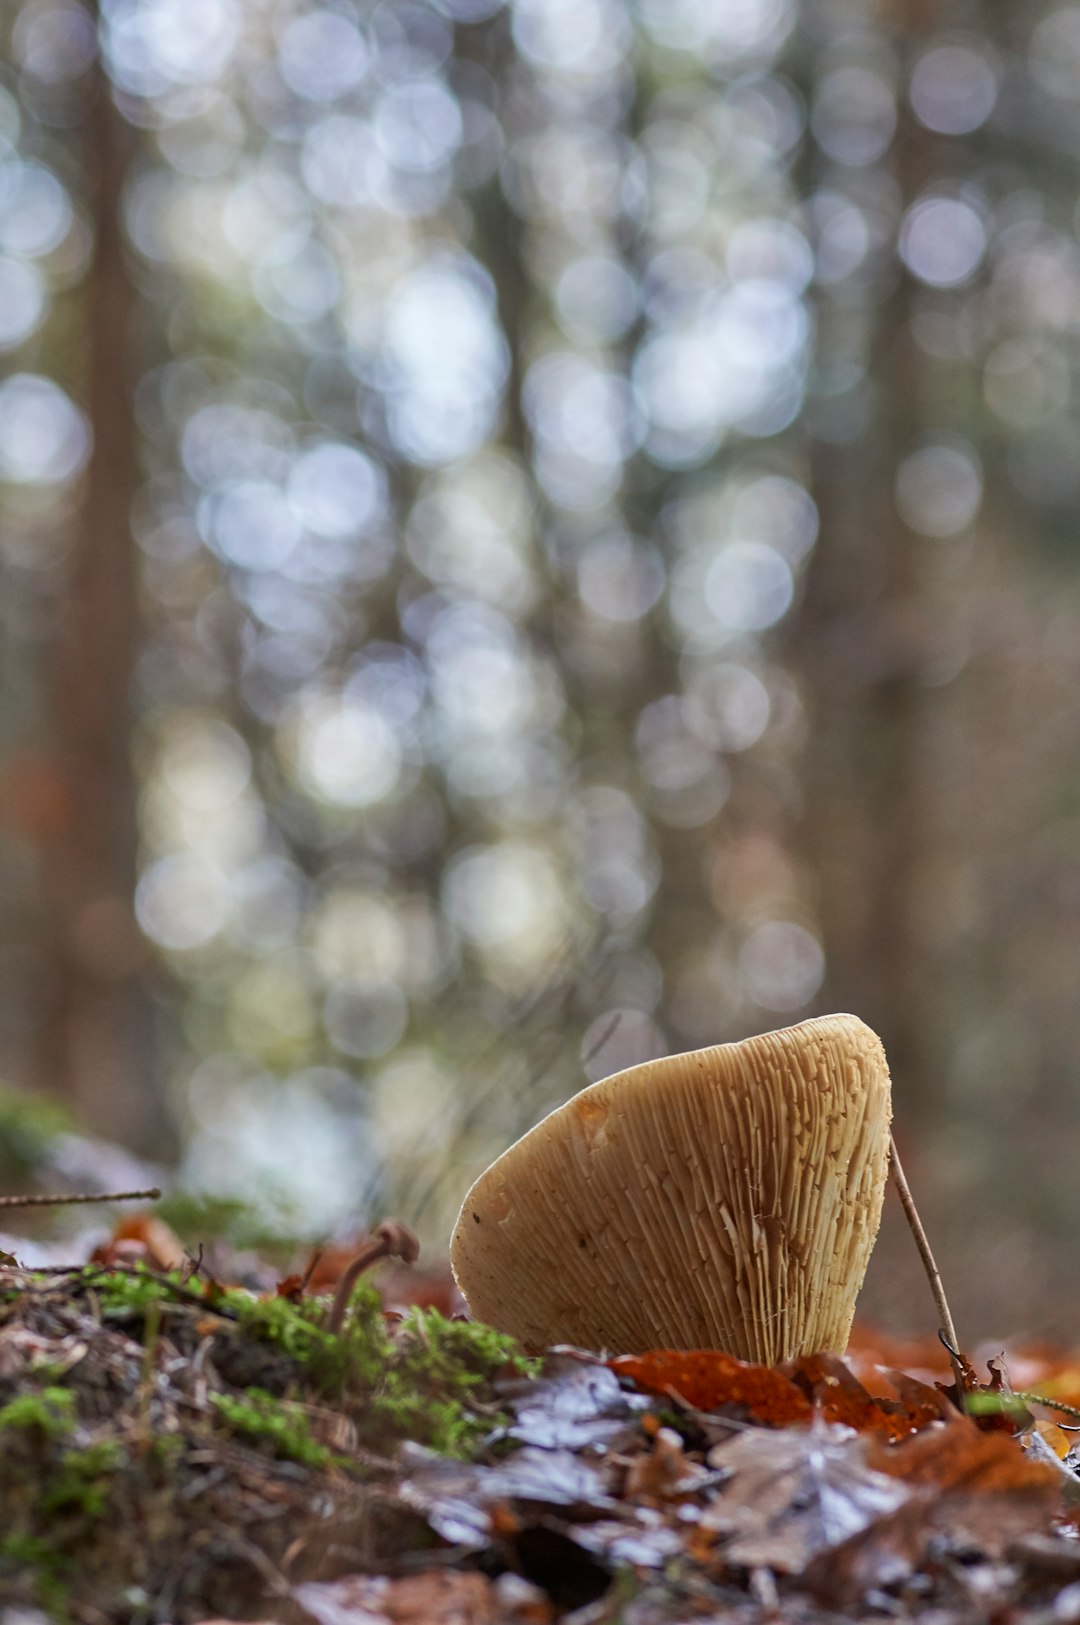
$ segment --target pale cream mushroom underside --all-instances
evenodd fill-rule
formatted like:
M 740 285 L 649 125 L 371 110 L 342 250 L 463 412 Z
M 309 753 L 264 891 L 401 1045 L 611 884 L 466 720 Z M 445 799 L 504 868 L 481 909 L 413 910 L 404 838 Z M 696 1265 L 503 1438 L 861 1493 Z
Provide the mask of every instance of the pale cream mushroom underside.
M 883 1047 L 875 1033 L 854 1015 L 820 1017 L 773 1033 L 642 1064 L 586 1087 L 510 1147 L 471 1187 L 455 1228 L 451 1250 L 453 1269 L 473 1314 L 538 1349 L 560 1342 L 617 1353 L 659 1348 L 719 1348 L 747 1360 L 771 1365 L 803 1353 L 844 1350 L 880 1218 L 889 1154 L 890 1082 Z

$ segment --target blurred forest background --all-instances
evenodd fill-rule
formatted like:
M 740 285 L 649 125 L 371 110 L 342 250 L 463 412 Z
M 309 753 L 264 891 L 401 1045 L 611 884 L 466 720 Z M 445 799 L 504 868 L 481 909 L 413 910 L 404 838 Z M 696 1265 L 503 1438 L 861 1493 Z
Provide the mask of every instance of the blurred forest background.
M 1080 405 L 1080 4 L 893 0 L 100 0 L 5 0 L 0 99 L 0 1076 L 68 1101 L 94 1131 L 180 1165 L 189 1188 L 253 1201 L 268 1221 L 312 1235 L 392 1211 L 441 1245 L 469 1179 L 514 1136 L 585 1081 L 646 1058 L 849 1008 L 879 1028 L 893 1064 L 900 1142 L 965 1332 L 1080 1332 Z M 933 1313 L 908 1240 L 893 1217 L 871 1274 L 865 1312 L 889 1324 L 927 1329 Z

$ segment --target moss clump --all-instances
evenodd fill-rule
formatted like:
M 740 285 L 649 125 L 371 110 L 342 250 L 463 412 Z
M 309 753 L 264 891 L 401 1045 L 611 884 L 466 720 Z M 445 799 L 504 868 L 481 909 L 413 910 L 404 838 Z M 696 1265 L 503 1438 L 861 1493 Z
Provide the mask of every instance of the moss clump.
M 53 1439 L 68 1433 L 75 1427 L 75 1396 L 70 1390 L 56 1386 L 48 1386 L 37 1391 L 21 1394 L 0 1408 L 0 1431 L 6 1429 L 37 1430 L 44 1438 Z
M 71 1566 L 49 1541 L 29 1534 L 8 1532 L 0 1537 L 0 1578 L 28 1576 L 33 1601 L 55 1625 L 63 1625 L 70 1617 L 68 1606 L 69 1590 L 64 1578 Z
M 0 1578 L 25 1587 L 23 1595 L 55 1622 L 68 1619 L 67 1584 L 74 1572 L 74 1552 L 88 1527 L 98 1526 L 108 1510 L 112 1477 L 124 1464 L 123 1447 L 115 1440 L 84 1441 L 77 1414 L 75 1393 L 63 1387 L 48 1386 L 22 1393 L 0 1409 L 7 1528 L 0 1540 Z
M 78 1426 L 75 1393 L 60 1386 L 48 1386 L 36 1391 L 23 1392 L 0 1409 L 0 1433 L 14 1430 L 33 1437 L 32 1453 L 51 1463 L 42 1484 L 38 1503 L 40 1512 L 77 1512 L 93 1518 L 101 1517 L 105 1510 L 109 1477 L 122 1465 L 123 1453 L 117 1441 L 101 1440 L 81 1447 L 55 1448 L 74 1434 Z M 43 1443 L 53 1447 L 46 1454 L 39 1449 Z
M 485 1388 L 507 1365 L 523 1375 L 535 1371 L 540 1363 L 524 1357 L 513 1339 L 483 1324 L 449 1321 L 435 1310 L 411 1310 L 399 1330 L 395 1345 L 395 1356 L 386 1371 L 382 1387 L 375 1397 L 376 1410 L 396 1436 L 406 1437 L 448 1456 L 469 1455 L 498 1422 L 498 1412 L 482 1398 Z
M 334 1459 L 331 1451 L 311 1437 L 309 1421 L 302 1407 L 294 1402 L 283 1401 L 261 1389 L 251 1387 L 241 1396 L 213 1394 L 211 1400 L 221 1420 L 234 1432 L 267 1449 L 276 1457 L 296 1461 L 312 1467 L 322 1467 Z
M 294 1359 L 318 1396 L 344 1404 L 365 1443 L 385 1449 L 404 1438 L 454 1456 L 468 1455 L 498 1422 L 497 1412 L 483 1398 L 485 1388 L 507 1365 L 523 1373 L 534 1369 L 512 1338 L 477 1323 L 451 1322 L 434 1310 L 412 1310 L 394 1336 L 388 1332 L 377 1289 L 361 1280 L 354 1294 L 349 1315 L 339 1335 L 324 1327 L 325 1304 L 315 1299 L 296 1304 L 284 1299 L 251 1299 L 237 1293 L 239 1323 L 245 1332 L 265 1339 Z
M 386 1340 L 382 1325 L 380 1299 L 373 1288 L 364 1284 L 361 1288 L 356 1311 L 338 1336 L 325 1329 L 326 1304 L 317 1298 L 294 1303 L 285 1298 L 255 1298 L 243 1293 L 230 1294 L 230 1307 L 236 1314 L 242 1332 L 272 1345 L 294 1360 L 313 1387 L 324 1396 L 340 1397 L 351 1387 L 369 1387 L 378 1380 L 386 1356 Z
M 145 1317 L 150 1309 L 177 1301 L 177 1293 L 170 1288 L 182 1288 L 184 1284 L 178 1270 L 159 1277 L 139 1268 L 131 1272 L 114 1272 L 103 1266 L 89 1266 L 83 1272 L 83 1280 L 97 1295 L 103 1319 L 122 1320 Z M 207 1298 L 207 1308 L 212 1310 L 218 1298 L 223 1298 L 228 1294 L 211 1290 Z
M 358 1282 L 344 1326 L 338 1334 L 328 1330 L 326 1300 L 308 1299 L 295 1303 L 284 1297 L 256 1297 L 241 1289 L 218 1290 L 208 1296 L 206 1309 L 236 1323 L 218 1333 L 235 1355 L 244 1345 L 269 1347 L 285 1357 L 284 1381 L 268 1383 L 283 1396 L 278 1405 L 305 1393 L 343 1407 L 364 1443 L 385 1450 L 406 1438 L 452 1456 L 468 1455 L 498 1423 L 498 1414 L 484 1396 L 495 1376 L 508 1367 L 525 1374 L 534 1369 L 511 1338 L 479 1323 L 451 1322 L 434 1310 L 413 1310 L 392 1334 L 388 1329 L 377 1290 L 367 1281 Z M 159 1279 L 144 1273 L 119 1274 L 103 1271 L 88 1276 L 106 1318 L 150 1320 L 175 1298 L 170 1285 L 182 1285 L 178 1274 Z M 230 1409 L 216 1400 L 219 1415 L 238 1431 L 292 1438 L 292 1420 L 267 1408 L 271 1400 L 264 1378 L 252 1374 L 238 1380 L 245 1394 L 262 1393 L 253 1410 Z M 222 1371 L 230 1369 L 222 1347 L 216 1356 Z
M 72 1449 L 63 1453 L 55 1470 L 48 1479 L 42 1492 L 41 1511 L 46 1514 L 58 1512 L 77 1513 L 92 1519 L 102 1518 L 106 1510 L 111 1477 L 123 1464 L 123 1451 L 115 1440 L 100 1440 L 81 1449 Z

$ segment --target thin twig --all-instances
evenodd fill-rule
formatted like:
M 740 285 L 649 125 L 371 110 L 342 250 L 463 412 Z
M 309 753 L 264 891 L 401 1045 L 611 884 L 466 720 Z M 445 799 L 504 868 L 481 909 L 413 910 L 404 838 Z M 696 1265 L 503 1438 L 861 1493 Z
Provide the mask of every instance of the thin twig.
M 158 1187 L 148 1189 L 123 1192 L 40 1195 L 10 1196 L 0 1197 L 0 1208 L 11 1208 L 106 1203 L 136 1200 L 158 1200 L 162 1193 Z
M 890 1172 L 931 1288 L 938 1314 L 940 1335 L 949 1354 L 957 1387 L 958 1397 L 962 1398 L 967 1386 L 959 1356 L 959 1342 L 939 1272 L 926 1234 L 920 1219 L 899 1158 L 894 1136 L 890 1132 Z

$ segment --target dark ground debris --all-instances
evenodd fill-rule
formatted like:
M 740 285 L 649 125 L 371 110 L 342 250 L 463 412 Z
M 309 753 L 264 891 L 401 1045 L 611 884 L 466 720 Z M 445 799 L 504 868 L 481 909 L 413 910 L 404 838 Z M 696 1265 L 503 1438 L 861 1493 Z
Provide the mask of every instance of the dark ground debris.
M 0 1625 L 118 1625 L 255 1619 L 293 1625 L 638 1625 L 913 1620 L 923 1625 L 1064 1625 L 1080 1620 L 1080 1543 L 1075 1530 L 1078 1487 L 1056 1431 L 1015 1405 L 975 1419 L 961 1414 L 926 1377 L 895 1376 L 873 1396 L 841 1361 L 821 1356 L 772 1373 L 713 1354 L 662 1353 L 606 1363 L 576 1351 L 553 1351 L 540 1368 L 516 1358 L 506 1338 L 428 1310 L 387 1317 L 373 1288 L 362 1282 L 340 1337 L 325 1329 L 327 1297 L 264 1295 L 101 1267 L 48 1276 L 3 1266 L 0 1270 Z

